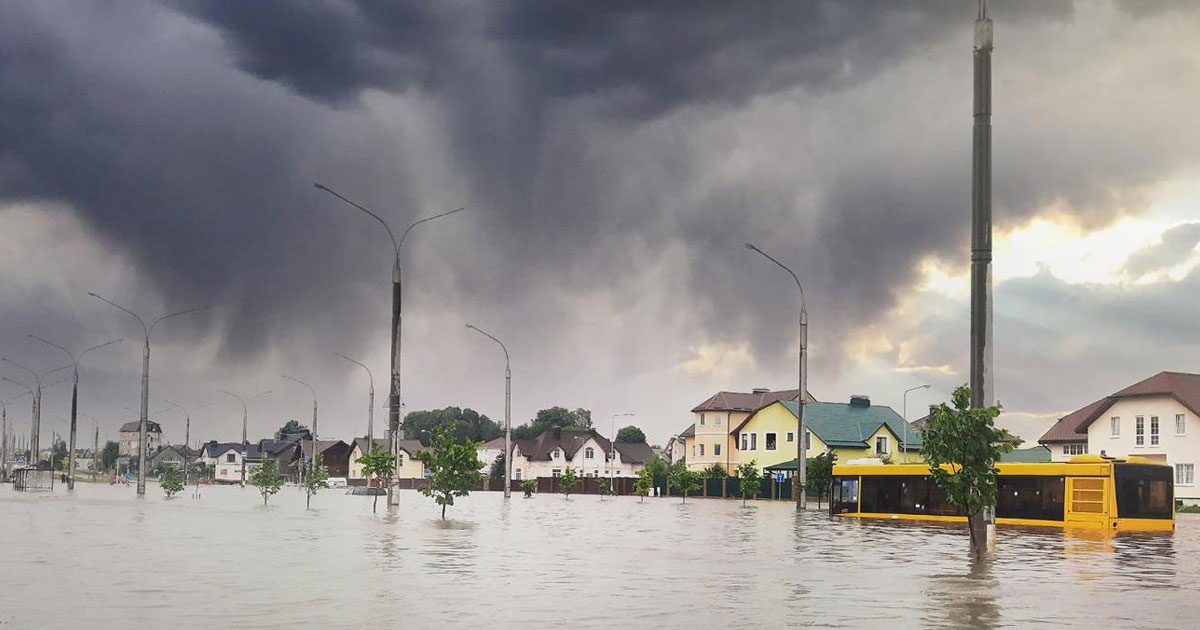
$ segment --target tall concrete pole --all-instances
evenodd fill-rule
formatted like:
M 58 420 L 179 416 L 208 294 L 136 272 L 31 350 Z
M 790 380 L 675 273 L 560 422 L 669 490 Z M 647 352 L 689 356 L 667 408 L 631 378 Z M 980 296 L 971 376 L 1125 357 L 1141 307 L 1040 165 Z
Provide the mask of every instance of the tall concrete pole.
M 2 379 L 26 388 L 33 398 L 30 446 L 30 460 L 28 464 L 36 466 L 39 462 L 40 440 L 40 423 L 42 392 L 47 386 L 43 386 L 43 379 L 52 374 L 70 368 L 72 365 L 65 365 L 41 374 L 22 364 L 5 357 L 0 357 L 1 360 L 24 370 L 33 376 L 35 385 L 31 387 L 20 382 L 6 377 Z M 57 381 L 54 385 L 65 381 Z
M 991 270 L 992 252 L 991 131 L 991 54 L 993 47 L 993 23 L 988 17 L 986 0 L 980 0 L 979 15 L 974 28 L 974 87 L 972 187 L 971 307 L 970 387 L 972 407 L 977 408 L 992 405 L 994 400 L 993 355 L 993 315 Z
M 368 420 L 366 437 L 368 446 L 373 443 L 373 419 L 375 391 L 372 372 L 366 365 L 354 359 L 336 352 L 335 355 L 345 360 L 361 367 L 367 372 L 369 379 L 369 391 Z
M 511 497 L 511 474 L 512 470 L 511 441 L 511 373 L 509 355 L 507 349 L 500 340 L 488 333 L 468 323 L 466 327 L 480 333 L 497 343 L 503 350 L 506 362 L 505 379 L 505 439 L 504 446 L 505 470 L 503 495 L 506 500 Z

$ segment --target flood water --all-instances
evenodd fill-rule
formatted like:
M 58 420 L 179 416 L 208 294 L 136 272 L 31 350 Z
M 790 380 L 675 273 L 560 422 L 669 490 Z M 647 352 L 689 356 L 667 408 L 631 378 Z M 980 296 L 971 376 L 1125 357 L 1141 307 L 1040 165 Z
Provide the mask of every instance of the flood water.
M 399 510 L 371 512 L 371 498 L 323 490 L 306 512 L 302 491 L 287 487 L 265 507 L 254 488 L 204 487 L 198 500 L 188 491 L 168 501 L 153 483 L 140 501 L 131 487 L 79 483 L 73 495 L 58 485 L 53 494 L 18 493 L 0 486 L 0 627 L 13 628 L 311 627 L 500 628 L 917 628 L 1196 628 L 1200 622 L 1200 517 L 1180 514 L 1175 534 L 1081 539 L 1053 530 L 999 531 L 997 558 L 983 565 L 968 561 L 964 530 L 942 526 L 832 518 L 819 511 L 797 516 L 789 503 L 760 501 L 743 508 L 738 501 L 616 498 L 546 495 L 504 502 L 500 493 L 476 493 L 450 508 L 443 523 L 432 500 L 405 490 Z

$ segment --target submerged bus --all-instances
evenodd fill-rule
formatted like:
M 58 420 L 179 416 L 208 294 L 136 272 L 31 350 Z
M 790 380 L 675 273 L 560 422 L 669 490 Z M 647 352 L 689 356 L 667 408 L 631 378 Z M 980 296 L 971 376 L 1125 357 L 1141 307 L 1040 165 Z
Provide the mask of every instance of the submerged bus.
M 998 463 L 996 524 L 1080 528 L 1113 531 L 1174 531 L 1173 470 L 1169 465 L 1134 456 L 1119 459 L 1095 455 L 1079 455 L 1066 462 L 1028 463 Z M 928 465 L 923 464 L 847 464 L 834 466 L 830 507 L 831 514 L 849 517 L 903 519 L 966 522 L 965 514 L 949 502 L 930 477 Z

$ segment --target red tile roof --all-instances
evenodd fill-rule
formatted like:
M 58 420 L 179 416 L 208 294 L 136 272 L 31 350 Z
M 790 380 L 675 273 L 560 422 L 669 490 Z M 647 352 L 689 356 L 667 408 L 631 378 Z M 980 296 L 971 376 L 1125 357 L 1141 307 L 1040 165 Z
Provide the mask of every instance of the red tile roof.
M 708 411 L 739 411 L 752 412 L 774 402 L 782 400 L 797 400 L 799 389 L 794 390 L 767 391 L 743 392 L 730 392 L 722 391 L 715 394 L 692 409 L 693 412 Z M 816 402 L 809 392 L 806 398 L 807 402 Z
M 1171 396 L 1192 413 L 1200 415 L 1200 374 L 1195 374 L 1164 371 L 1092 403 L 1059 419 L 1039 440 L 1040 443 L 1053 443 L 1086 441 L 1088 427 L 1119 399 L 1146 396 Z

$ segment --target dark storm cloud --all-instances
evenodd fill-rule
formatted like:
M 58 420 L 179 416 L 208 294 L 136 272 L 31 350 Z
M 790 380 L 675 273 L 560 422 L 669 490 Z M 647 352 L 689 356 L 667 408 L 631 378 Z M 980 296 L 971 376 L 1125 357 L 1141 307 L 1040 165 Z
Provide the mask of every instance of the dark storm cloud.
M 1160 243 L 1149 246 L 1132 254 L 1126 262 L 1123 271 L 1129 278 L 1135 280 L 1149 273 L 1167 269 L 1185 262 L 1193 255 L 1200 240 L 1200 223 L 1185 223 L 1170 229 L 1162 234 Z

